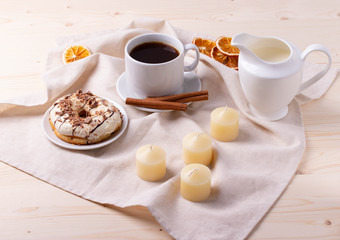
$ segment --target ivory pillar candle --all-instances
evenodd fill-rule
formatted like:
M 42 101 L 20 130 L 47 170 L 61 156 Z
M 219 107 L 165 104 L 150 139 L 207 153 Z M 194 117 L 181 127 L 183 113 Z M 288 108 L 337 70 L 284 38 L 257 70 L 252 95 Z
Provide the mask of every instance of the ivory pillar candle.
M 165 152 L 160 146 L 147 144 L 141 147 L 137 150 L 136 155 L 136 163 L 137 175 L 142 179 L 148 181 L 157 181 L 161 179 L 165 176 L 166 170 L 166 154 Z
M 185 164 L 196 163 L 205 164 L 203 165 L 208 165 L 211 163 L 212 157 L 212 145 L 210 137 L 205 133 L 197 132 L 192 132 L 194 133 L 187 134 L 183 139 L 183 147 L 182 145 L 183 159 Z
M 234 109 L 226 106 L 224 107 L 217 108 L 211 112 L 211 136 L 215 138 L 216 140 L 225 142 L 234 140 L 238 137 L 239 129 L 239 115 L 237 111 Z
M 197 202 L 205 200 L 210 196 L 211 190 L 211 173 L 210 169 L 206 166 L 201 164 L 189 164 L 184 167 L 181 171 L 180 178 L 181 178 L 180 185 L 180 191 L 182 196 L 187 200 Z

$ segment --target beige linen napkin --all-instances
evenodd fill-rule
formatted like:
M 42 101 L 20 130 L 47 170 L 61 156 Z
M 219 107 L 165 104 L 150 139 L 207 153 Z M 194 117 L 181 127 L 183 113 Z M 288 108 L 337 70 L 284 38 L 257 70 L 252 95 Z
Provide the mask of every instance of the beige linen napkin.
M 17 106 L 1 112 L 0 117 L 1 136 L 0 141 L 0 160 L 67 191 L 99 203 L 112 204 L 121 207 L 140 205 L 146 206 L 159 222 L 174 238 L 183 240 L 216 239 L 244 239 L 269 209 L 285 188 L 294 174 L 305 150 L 305 137 L 298 101 L 294 100 L 289 106 L 289 114 L 283 119 L 274 123 L 256 119 L 249 110 L 239 84 L 238 73 L 205 56 L 201 56 L 201 61 L 195 72 L 200 77 L 203 89 L 209 90 L 210 100 L 191 104 L 187 112 L 175 112 L 147 113 L 126 105 L 118 95 L 116 89 L 117 80 L 124 71 L 124 46 L 129 39 L 140 34 L 153 31 L 167 33 L 177 37 L 184 43 L 190 43 L 195 34 L 173 27 L 165 20 L 144 18 L 133 21 L 120 29 L 91 34 L 59 38 L 57 47 L 48 54 L 47 66 L 43 78 L 47 86 L 48 102 L 40 106 Z M 128 129 L 118 140 L 107 146 L 96 150 L 80 151 L 63 149 L 53 144 L 42 133 L 42 116 L 57 97 L 81 89 L 91 91 L 95 94 L 114 100 L 126 109 L 129 119 Z M 184 165 L 181 156 L 181 143 L 185 134 L 195 131 L 203 131 L 209 133 L 211 110 L 226 105 L 238 109 L 240 113 L 240 134 L 236 141 L 227 143 L 214 141 L 215 157 L 212 172 L 212 193 L 209 199 L 203 202 L 195 203 L 183 199 L 179 194 L 180 171 Z M 135 153 L 140 146 L 150 143 L 158 144 L 163 147 L 167 154 L 167 173 L 165 178 L 158 182 L 146 182 L 137 177 L 135 167 Z M 66 45 L 81 43 L 89 47 L 94 54 L 88 58 L 66 65 L 61 63 L 61 55 Z M 306 92 L 297 98 L 301 103 L 320 97 L 327 89 L 335 78 L 336 70 L 332 69 L 319 84 L 318 88 Z M 33 105 L 26 98 L 25 102 L 11 102 L 22 105 Z M 315 67 L 309 67 L 308 74 L 314 72 Z

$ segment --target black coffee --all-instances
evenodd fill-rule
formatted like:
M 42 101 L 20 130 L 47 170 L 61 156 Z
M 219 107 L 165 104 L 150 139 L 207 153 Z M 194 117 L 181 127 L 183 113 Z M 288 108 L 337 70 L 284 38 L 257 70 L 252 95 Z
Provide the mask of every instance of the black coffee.
M 169 61 L 176 58 L 178 55 L 179 57 L 179 52 L 173 47 L 169 45 L 159 42 L 148 42 L 139 45 L 134 48 L 133 49 L 130 53 L 130 56 L 136 60 L 141 62 L 148 63 L 161 63 Z

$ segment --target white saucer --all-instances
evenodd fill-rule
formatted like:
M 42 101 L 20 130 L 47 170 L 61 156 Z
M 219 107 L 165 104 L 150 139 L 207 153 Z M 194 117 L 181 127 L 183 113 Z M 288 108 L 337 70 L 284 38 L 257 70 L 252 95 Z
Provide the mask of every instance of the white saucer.
M 96 143 L 97 144 L 85 145 L 76 145 L 68 143 L 62 140 L 55 135 L 49 122 L 49 113 L 52 106 L 46 111 L 43 117 L 42 121 L 42 125 L 43 131 L 45 135 L 50 141 L 59 146 L 65 148 L 75 150 L 88 150 L 100 148 L 105 146 L 111 143 L 119 138 L 123 133 L 126 129 L 128 124 L 128 119 L 127 114 L 123 107 L 116 103 L 108 99 L 105 99 L 112 103 L 118 108 L 122 115 L 123 122 L 122 125 L 118 131 L 113 134 L 107 139 L 102 142 Z
M 193 72 L 185 72 L 184 75 L 184 83 L 182 87 L 182 89 L 179 93 L 186 93 L 190 92 L 199 91 L 201 90 L 201 82 L 198 76 Z M 118 93 L 119 96 L 125 101 L 127 97 L 134 98 L 141 98 L 134 93 L 128 85 L 128 82 L 126 76 L 126 72 L 124 72 L 119 78 L 116 85 L 116 89 Z M 159 112 L 170 111 L 168 110 L 162 110 L 158 109 L 148 108 L 133 106 L 134 107 L 141 110 L 149 112 Z

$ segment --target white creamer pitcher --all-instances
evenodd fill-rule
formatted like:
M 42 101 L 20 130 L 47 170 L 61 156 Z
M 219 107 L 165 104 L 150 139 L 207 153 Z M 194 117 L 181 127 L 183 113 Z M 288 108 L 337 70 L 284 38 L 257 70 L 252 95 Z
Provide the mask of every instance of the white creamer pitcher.
M 298 93 L 307 88 L 319 80 L 326 74 L 330 67 L 331 63 L 331 57 L 327 48 L 319 44 L 313 44 L 309 46 L 302 52 L 294 45 L 286 41 L 276 37 L 258 37 L 243 33 L 233 36 L 231 44 L 240 49 L 239 61 L 238 65 L 240 82 L 245 96 L 253 113 L 259 117 L 272 121 L 281 119 L 288 113 L 288 105 Z M 303 63 L 307 55 L 313 51 L 320 51 L 324 53 L 328 56 L 328 62 L 324 69 L 313 77 L 301 84 Z

